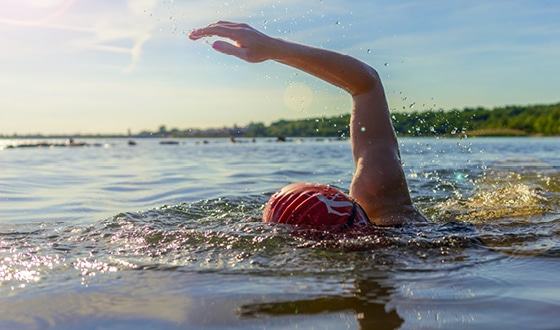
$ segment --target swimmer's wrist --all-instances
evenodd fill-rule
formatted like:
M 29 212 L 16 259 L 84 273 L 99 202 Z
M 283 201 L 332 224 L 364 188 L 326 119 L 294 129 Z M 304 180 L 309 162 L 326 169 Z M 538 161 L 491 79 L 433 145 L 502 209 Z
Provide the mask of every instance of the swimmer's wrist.
M 292 52 L 291 49 L 294 45 L 294 44 L 290 42 L 280 38 L 271 38 L 271 46 L 269 47 L 270 51 L 269 59 L 275 61 L 284 63 L 284 60 L 288 58 Z

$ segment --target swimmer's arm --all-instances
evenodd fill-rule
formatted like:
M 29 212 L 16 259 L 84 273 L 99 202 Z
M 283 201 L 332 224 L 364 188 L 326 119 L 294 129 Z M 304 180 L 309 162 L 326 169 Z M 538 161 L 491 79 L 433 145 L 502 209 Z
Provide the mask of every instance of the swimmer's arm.
M 379 78 L 375 70 L 362 62 L 352 57 L 331 51 L 290 42 L 268 36 L 243 23 L 220 22 L 192 31 L 189 37 L 194 40 L 205 37 L 218 36 L 231 39 L 237 44 L 234 45 L 224 41 L 216 41 L 213 45 L 214 49 L 225 54 L 232 55 L 248 62 L 255 63 L 270 60 L 274 60 L 301 70 L 318 77 L 334 85 L 344 89 L 352 95 L 358 95 L 373 89 L 379 82 Z
M 352 95 L 354 103 L 353 119 L 351 125 L 360 140 L 366 141 L 370 139 L 383 140 L 397 148 L 396 138 L 393 130 L 383 89 L 379 76 L 375 69 L 352 57 L 331 51 L 294 43 L 280 39 L 270 37 L 245 24 L 226 22 L 220 22 L 192 31 L 189 37 L 194 40 L 206 37 L 217 36 L 231 39 L 236 45 L 223 41 L 215 41 L 212 47 L 222 53 L 234 56 L 251 63 L 273 60 L 301 70 L 317 77 L 343 89 Z M 361 153 L 362 147 L 359 142 L 355 152 Z
M 356 167 L 356 172 L 350 188 L 350 194 L 365 210 L 372 221 L 380 225 L 389 225 L 407 222 L 405 214 L 413 211 L 407 185 L 401 164 L 397 140 L 393 128 L 383 87 L 379 76 L 375 69 L 352 57 L 328 50 L 316 48 L 270 37 L 244 24 L 225 22 L 220 22 L 192 32 L 190 38 L 194 40 L 205 37 L 218 36 L 233 40 L 236 45 L 223 41 L 215 41 L 213 48 L 225 54 L 232 55 L 251 63 L 273 60 L 304 71 L 343 89 L 352 96 L 353 107 L 350 125 L 352 149 Z

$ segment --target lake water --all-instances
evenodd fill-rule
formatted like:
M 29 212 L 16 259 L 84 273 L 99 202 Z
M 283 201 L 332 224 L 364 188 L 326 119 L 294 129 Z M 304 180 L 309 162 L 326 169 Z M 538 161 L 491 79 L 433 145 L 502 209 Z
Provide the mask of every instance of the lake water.
M 290 182 L 307 181 L 326 183 L 347 191 L 354 170 L 349 141 L 304 139 L 281 143 L 268 139 L 247 140 L 234 144 L 225 139 L 210 139 L 205 143 L 192 139 L 175 140 L 179 144 L 163 145 L 159 139 L 136 139 L 137 146 L 129 146 L 126 139 L 88 140 L 89 147 L 46 147 L 6 148 L 12 144 L 36 143 L 41 141 L 0 140 L 0 329 L 252 329 L 314 328 L 319 329 L 416 329 L 423 328 L 464 329 L 560 329 L 560 138 L 483 138 L 469 139 L 401 138 L 401 152 L 413 199 L 431 221 L 427 224 L 381 229 L 376 237 L 341 238 L 318 242 L 292 235 L 289 227 L 260 223 L 261 211 L 271 193 Z

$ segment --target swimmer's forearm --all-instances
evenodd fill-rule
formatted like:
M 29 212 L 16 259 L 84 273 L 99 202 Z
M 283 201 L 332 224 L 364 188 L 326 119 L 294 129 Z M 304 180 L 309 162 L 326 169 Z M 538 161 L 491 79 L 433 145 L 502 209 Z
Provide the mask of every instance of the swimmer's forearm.
M 331 51 L 298 44 L 279 39 L 274 39 L 270 42 L 275 46 L 270 48 L 276 50 L 270 55 L 271 59 L 306 72 L 345 90 L 353 96 L 359 95 L 381 87 L 379 76 L 373 68 L 362 62 L 350 56 Z
M 213 36 L 217 36 L 227 38 L 235 42 L 235 44 L 220 40 L 213 43 L 213 48 L 222 53 L 235 56 L 248 62 L 254 63 L 269 60 L 273 60 L 301 70 L 317 77 L 343 89 L 355 96 L 377 89 L 382 89 L 378 74 L 374 69 L 362 62 L 352 57 L 331 51 L 290 42 L 265 35 L 246 24 L 221 21 L 203 28 L 194 30 L 189 36 L 192 40 Z

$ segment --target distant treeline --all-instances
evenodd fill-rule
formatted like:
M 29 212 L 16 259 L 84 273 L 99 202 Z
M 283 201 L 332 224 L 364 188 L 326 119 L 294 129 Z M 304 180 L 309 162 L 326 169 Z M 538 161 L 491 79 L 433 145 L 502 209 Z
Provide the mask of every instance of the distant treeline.
M 509 106 L 491 109 L 480 108 L 466 108 L 462 110 L 455 109 L 450 111 L 423 111 L 408 113 L 391 112 L 391 117 L 396 131 L 399 136 L 455 136 L 459 135 L 478 136 L 560 136 L 560 103 L 551 105 Z M 349 124 L 350 114 L 327 118 L 316 118 L 297 120 L 281 120 L 273 123 L 268 126 L 262 123 L 252 123 L 244 127 L 233 126 L 216 129 L 188 129 L 182 130 L 175 128 L 168 130 L 162 125 L 157 132 L 144 131 L 130 137 L 281 137 L 336 137 L 345 138 L 349 137 Z M 126 137 L 126 135 L 78 135 L 73 137 Z M 22 136 L 4 136 L 0 137 L 24 137 Z
M 449 136 L 466 134 L 472 136 L 482 135 L 507 136 L 539 135 L 546 136 L 560 135 L 560 103 L 552 105 L 513 106 L 490 109 L 480 108 L 467 108 L 463 110 L 441 111 L 427 111 L 407 113 L 392 112 L 391 117 L 396 131 L 399 136 Z M 320 137 L 349 137 L 349 122 L 350 114 L 332 118 L 320 118 L 290 121 L 283 120 L 273 123 L 268 127 L 262 124 L 251 124 L 242 135 L 247 137 L 276 136 Z
M 396 131 L 401 135 L 419 136 L 424 135 L 443 135 L 466 134 L 471 136 L 482 135 L 497 135 L 501 136 L 516 135 L 536 135 L 549 136 L 560 135 L 560 103 L 552 105 L 512 106 L 490 109 L 480 108 L 467 108 L 463 110 L 453 110 L 448 112 L 438 111 L 431 111 L 405 114 L 401 113 L 392 114 L 393 122 Z

